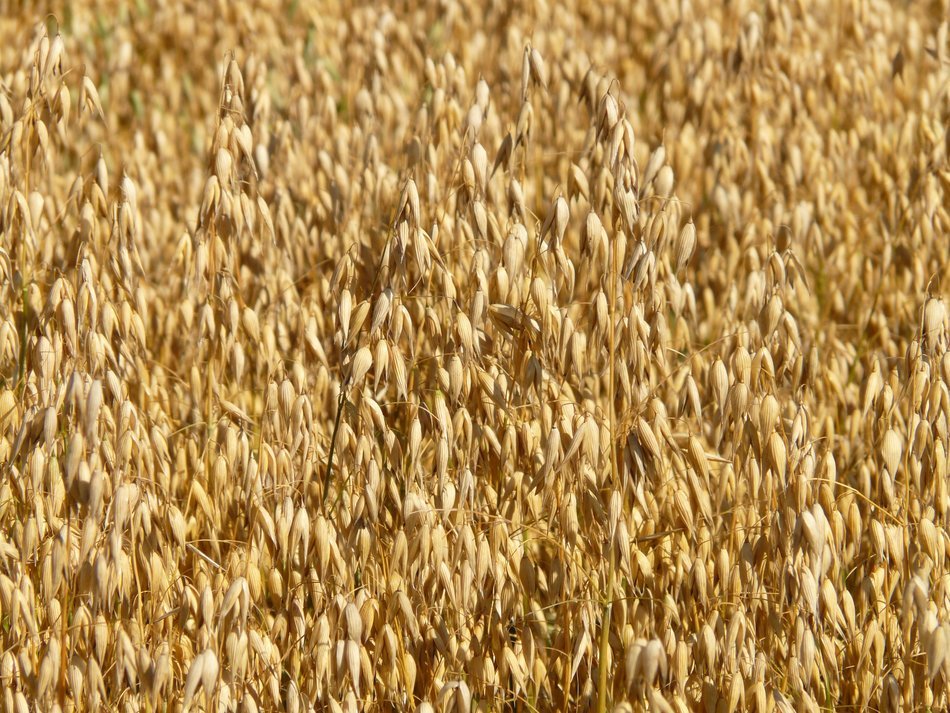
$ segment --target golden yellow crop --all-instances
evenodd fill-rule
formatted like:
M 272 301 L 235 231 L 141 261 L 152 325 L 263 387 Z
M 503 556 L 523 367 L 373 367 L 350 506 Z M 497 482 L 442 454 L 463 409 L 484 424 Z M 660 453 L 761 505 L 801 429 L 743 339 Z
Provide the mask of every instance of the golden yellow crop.
M 2 711 L 641 711 L 945 710 L 950 704 L 950 313 L 950 51 L 948 2 L 683 0 L 391 3 L 78 0 L 64 5 L 5 2 L 0 25 L 0 683 Z

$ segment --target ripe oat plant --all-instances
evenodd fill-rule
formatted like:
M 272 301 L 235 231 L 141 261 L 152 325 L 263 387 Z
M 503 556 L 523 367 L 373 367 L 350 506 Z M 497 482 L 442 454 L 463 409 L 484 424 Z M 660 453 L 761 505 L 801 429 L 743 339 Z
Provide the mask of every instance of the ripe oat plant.
M 0 677 L 3 711 L 691 711 L 946 710 L 950 704 L 950 316 L 950 51 L 948 2 L 687 0 L 356 2 L 5 2 L 0 27 Z

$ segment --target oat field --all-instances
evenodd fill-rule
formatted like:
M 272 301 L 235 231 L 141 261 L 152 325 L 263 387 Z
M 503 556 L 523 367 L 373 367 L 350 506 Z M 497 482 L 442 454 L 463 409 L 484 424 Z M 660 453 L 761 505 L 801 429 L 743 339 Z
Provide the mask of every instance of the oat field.
M 446 711 L 704 711 L 947 711 L 950 700 L 950 1 L 853 0 L 465 0 L 369 2 L 83 1 L 63 3 L 0 2 L 0 703 L 3 711 Z

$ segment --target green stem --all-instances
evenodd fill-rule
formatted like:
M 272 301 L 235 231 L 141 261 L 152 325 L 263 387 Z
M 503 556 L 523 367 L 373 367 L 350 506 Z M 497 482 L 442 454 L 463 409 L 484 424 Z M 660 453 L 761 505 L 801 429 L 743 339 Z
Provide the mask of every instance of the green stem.
M 331 481 L 335 448 L 344 405 L 346 401 L 346 381 L 341 384 L 334 425 L 330 445 L 321 503 L 321 507 L 325 509 L 326 499 Z

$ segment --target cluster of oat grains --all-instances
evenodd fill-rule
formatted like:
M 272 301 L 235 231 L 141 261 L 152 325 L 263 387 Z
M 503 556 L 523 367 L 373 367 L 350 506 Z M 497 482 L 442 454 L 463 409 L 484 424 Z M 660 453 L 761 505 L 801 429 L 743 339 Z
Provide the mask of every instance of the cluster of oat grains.
M 0 669 L 3 710 L 450 711 L 945 709 L 950 703 L 950 358 L 949 257 L 950 46 L 947 2 L 656 2 L 375 3 L 163 2 L 8 8 L 0 24 Z

